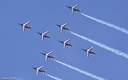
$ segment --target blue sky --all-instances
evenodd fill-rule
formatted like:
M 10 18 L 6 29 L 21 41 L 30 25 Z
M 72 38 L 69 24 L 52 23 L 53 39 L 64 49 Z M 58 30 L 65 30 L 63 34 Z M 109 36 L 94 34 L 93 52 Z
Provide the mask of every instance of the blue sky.
M 101 0 L 94 1 L 90 0 L 80 0 L 82 1 L 74 0 L 62 0 L 64 1 L 56 0 L 52 1 L 48 0 L 10 0 L 12 1 L 6 0 L 0 2 L 1 17 L 0 18 L 1 25 L 0 34 L 1 39 L 0 40 L 0 61 L 1 65 L 0 70 L 0 77 L 16 77 L 20 80 L 51 80 L 53 79 L 41 73 L 39 75 L 35 75 L 36 71 L 32 68 L 33 66 L 38 67 L 45 65 L 43 69 L 47 69 L 47 73 L 60 78 L 64 80 L 94 80 L 94 78 L 87 76 L 69 68 L 49 59 L 48 62 L 44 61 L 45 57 L 40 52 L 46 52 L 54 51 L 53 56 L 57 56 L 54 58 L 73 66 L 83 70 L 91 73 L 108 80 L 127 80 L 128 78 L 127 73 L 128 75 L 127 65 L 128 67 L 127 59 L 121 56 L 119 56 L 113 53 L 82 39 L 75 36 L 70 33 L 65 31 L 62 33 L 60 33 L 60 28 L 54 24 L 63 24 L 66 22 L 70 23 L 65 27 L 70 27 L 70 30 L 81 35 L 85 36 L 89 38 L 97 41 L 124 52 L 127 54 L 128 50 L 127 48 L 128 46 L 127 42 L 128 40 L 128 35 L 107 26 L 92 20 L 76 12 L 73 16 L 71 13 L 71 10 L 66 7 L 66 5 L 74 6 L 76 3 L 80 5 L 76 8 L 82 9 L 81 12 L 91 16 L 105 21 L 124 28 L 128 30 L 127 24 L 128 18 L 127 1 L 117 0 L 109 0 L 105 1 Z M 80 49 L 83 48 L 88 48 L 92 46 L 96 47 L 92 50 L 97 52 L 95 56 L 90 56 L 88 59 L 85 52 Z M 26 30 L 24 33 L 21 26 L 17 24 L 19 22 L 24 23 L 28 21 L 32 22 L 28 25 L 33 26 L 32 31 Z M 44 32 L 48 30 L 51 31 L 47 34 L 52 36 L 50 40 L 45 39 L 44 41 L 41 41 L 41 36 L 36 33 L 36 31 Z M 62 44 L 57 41 L 60 40 L 66 40 L 70 38 L 72 40 L 69 42 L 74 44 L 72 48 L 68 47 L 64 50 Z

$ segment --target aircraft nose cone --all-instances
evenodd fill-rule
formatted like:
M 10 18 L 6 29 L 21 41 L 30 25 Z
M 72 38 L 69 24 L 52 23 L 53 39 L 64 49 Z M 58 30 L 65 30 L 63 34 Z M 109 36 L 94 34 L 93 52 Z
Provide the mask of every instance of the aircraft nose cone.
M 22 23 L 17 23 L 20 25 Z
M 38 69 L 36 67 L 32 67 L 34 69 Z
M 33 67 L 31 68 L 36 68 L 34 67 Z
M 57 26 L 61 26 L 59 24 L 55 24 Z

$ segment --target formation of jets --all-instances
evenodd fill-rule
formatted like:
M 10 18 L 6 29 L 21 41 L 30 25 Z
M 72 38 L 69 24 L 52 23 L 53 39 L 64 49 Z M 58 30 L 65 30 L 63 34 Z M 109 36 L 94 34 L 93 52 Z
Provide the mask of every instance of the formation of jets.
M 48 31 L 47 31 L 43 33 L 39 32 L 35 32 L 40 35 L 41 35 L 41 39 L 43 42 L 45 37 L 46 38 L 50 39 L 51 37 L 52 36 L 48 36 L 46 35 L 50 32 Z M 72 44 L 67 43 L 72 39 L 67 39 L 69 40 L 63 41 L 58 40 L 59 42 L 63 44 L 63 48 L 66 49 L 66 46 L 68 46 L 72 47 L 74 45 Z M 28 24 L 31 22 L 29 21 L 23 24 L 21 23 L 17 23 L 22 26 L 23 30 L 24 32 L 27 27 L 29 30 L 32 29 L 32 26 L 28 26 Z M 64 32 L 62 31 L 65 30 L 69 31 L 70 28 L 68 28 L 64 27 L 68 25 L 68 23 L 66 23 L 62 25 L 58 24 L 55 24 L 60 27 L 60 33 Z M 49 56 L 54 52 L 52 51 L 48 53 L 40 53 L 43 54 L 45 57 L 45 61 L 49 60 L 47 59 L 50 58 L 54 60 L 55 56 Z M 38 73 L 41 72 L 44 74 L 46 71 L 47 70 L 40 70 L 45 67 L 43 66 L 39 67 L 38 68 L 36 67 L 31 67 L 36 70 L 36 75 L 40 74 Z M 87 57 L 89 57 L 90 53 L 91 54 L 95 55 L 96 52 L 94 52 L 90 51 L 94 48 L 92 45 L 92 47 L 88 49 L 83 49 L 82 47 L 82 51 L 83 50 L 87 53 Z M 78 5 L 77 3 L 76 5 L 72 7 L 70 6 L 66 6 L 72 10 L 72 14 L 74 14 L 74 11 L 80 12 L 80 9 L 76 9 L 76 8 Z

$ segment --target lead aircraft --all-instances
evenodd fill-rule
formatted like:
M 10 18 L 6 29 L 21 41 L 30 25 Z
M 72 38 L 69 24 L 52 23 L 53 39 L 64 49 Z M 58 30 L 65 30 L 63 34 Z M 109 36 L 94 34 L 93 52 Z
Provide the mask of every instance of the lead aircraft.
M 76 9 L 76 8 L 78 5 L 77 3 L 76 5 L 72 7 L 70 6 L 66 6 L 72 10 L 72 14 L 74 14 L 74 11 L 76 11 L 80 12 L 80 9 Z
M 29 28 L 29 30 L 32 29 L 32 26 L 28 27 L 30 26 L 26 26 L 31 22 L 29 21 L 24 24 L 20 23 L 17 23 L 23 27 L 23 30 L 24 32 L 26 28 Z
M 91 52 L 91 50 L 95 47 L 92 46 L 91 48 L 87 49 L 81 49 L 84 50 L 86 53 L 87 51 L 87 56 L 88 58 L 90 54 L 96 55 L 94 54 L 97 52 Z
M 71 48 L 73 44 L 68 44 L 68 42 L 72 39 L 69 39 L 65 41 L 61 41 L 57 40 L 60 42 L 63 44 L 64 44 L 64 49 L 66 49 L 66 46 L 71 46 Z
M 47 33 L 49 33 L 49 31 L 47 31 L 43 33 L 38 32 L 36 32 L 42 36 L 42 42 L 44 39 L 44 37 L 50 39 L 52 37 L 50 36 L 46 36 Z
M 65 28 L 65 26 L 69 23 L 66 23 L 62 25 L 57 24 L 55 24 L 61 28 L 60 33 L 64 32 L 63 31 L 63 29 L 66 30 L 70 31 L 68 30 L 71 28 Z
M 38 68 L 36 67 L 31 67 L 34 68 L 36 71 L 37 69 L 36 75 L 40 74 L 39 73 L 39 72 L 43 72 L 43 74 L 47 71 L 45 70 L 40 70 L 45 66 L 42 66 Z
M 49 55 L 53 53 L 53 51 L 50 52 L 46 54 L 47 53 L 40 53 L 43 54 L 45 57 L 45 61 L 49 60 L 48 59 L 48 58 L 52 58 L 54 61 L 55 56 L 51 56 Z

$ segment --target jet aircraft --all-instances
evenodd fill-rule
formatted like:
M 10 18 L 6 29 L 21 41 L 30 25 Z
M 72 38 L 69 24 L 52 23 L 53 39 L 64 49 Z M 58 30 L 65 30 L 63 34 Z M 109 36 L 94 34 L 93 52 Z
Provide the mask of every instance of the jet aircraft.
M 84 50 L 86 53 L 87 51 L 87 56 L 88 58 L 90 53 L 91 54 L 95 55 L 96 52 L 91 52 L 91 50 L 95 47 L 92 46 L 91 48 L 87 49 L 81 49 Z
M 47 53 L 40 53 L 43 54 L 45 57 L 45 61 L 49 60 L 48 59 L 48 58 L 52 58 L 54 61 L 55 56 L 51 56 L 49 55 L 53 53 L 53 51 L 50 52 L 46 54 Z
M 36 71 L 37 69 L 36 75 L 40 74 L 39 73 L 39 72 L 43 72 L 43 74 L 47 71 L 45 70 L 40 70 L 45 66 L 42 66 L 38 68 L 36 67 L 31 67 L 34 68 Z
M 66 30 L 70 31 L 68 30 L 71 28 L 65 28 L 65 26 L 69 23 L 66 23 L 62 25 L 57 24 L 55 24 L 61 28 L 60 33 L 64 32 L 63 31 L 63 29 Z
M 80 9 L 76 9 L 76 8 L 78 5 L 77 3 L 76 5 L 72 7 L 70 6 L 66 6 L 72 10 L 72 14 L 74 14 L 74 11 L 76 11 L 80 12 Z
M 30 26 L 26 26 L 31 22 L 29 21 L 24 24 L 20 23 L 17 23 L 23 27 L 23 30 L 24 32 L 26 28 L 29 28 L 29 30 L 32 29 L 32 26 L 28 27 Z
M 69 39 L 65 41 L 61 41 L 57 40 L 60 42 L 63 44 L 64 44 L 64 48 L 65 50 L 66 46 L 71 46 L 71 48 L 73 44 L 68 44 L 68 42 L 72 39 Z
M 43 32 L 45 33 L 36 32 L 42 36 L 42 40 L 44 40 L 44 37 L 50 39 L 52 37 L 50 36 L 46 36 L 47 32 L 48 33 L 50 32 L 49 31 Z

